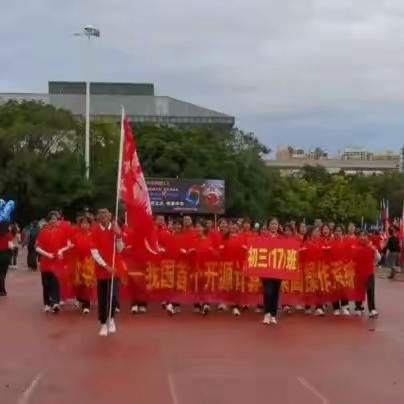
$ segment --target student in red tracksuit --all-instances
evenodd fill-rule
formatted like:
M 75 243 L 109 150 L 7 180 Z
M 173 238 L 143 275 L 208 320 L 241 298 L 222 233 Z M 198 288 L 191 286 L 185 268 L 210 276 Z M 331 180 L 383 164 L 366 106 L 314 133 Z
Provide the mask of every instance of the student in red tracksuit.
M 70 247 L 63 227 L 60 227 L 58 221 L 59 216 L 57 211 L 51 211 L 48 216 L 48 223 L 41 230 L 36 242 L 36 250 L 40 257 L 40 266 L 43 290 L 43 299 L 45 312 L 59 313 L 60 309 L 60 283 L 58 277 L 61 276 L 64 266 L 64 254 Z
M 329 254 L 332 245 L 333 239 L 333 235 L 329 224 L 325 223 L 321 225 L 321 239 L 322 249 L 325 254 Z M 325 314 L 325 311 L 326 305 L 320 305 L 322 306 L 317 306 L 316 309 L 315 315 L 321 315 Z
M 90 303 L 95 295 L 96 280 L 95 271 L 95 263 L 92 257 L 91 250 L 93 248 L 92 225 L 92 219 L 88 214 L 78 217 L 78 223 L 79 227 L 73 232 L 71 238 L 72 248 L 71 252 L 73 272 L 73 283 L 75 287 L 76 296 L 83 314 L 88 314 L 90 311 Z
M 305 240 L 307 233 L 307 227 L 305 223 L 304 222 L 300 222 L 298 226 L 297 233 L 298 236 L 302 242 Z
M 183 218 L 183 234 L 186 234 L 184 235 L 189 236 L 189 242 L 193 243 L 192 242 L 192 238 L 197 236 L 197 233 L 193 225 L 193 221 L 191 217 L 192 216 L 186 215 Z
M 278 307 L 281 289 L 281 279 L 264 278 L 262 279 L 263 291 L 264 311 L 265 315 L 264 314 L 263 324 L 268 325 L 272 324 L 275 325 L 277 324 L 277 317 Z M 279 222 L 277 218 L 271 218 L 268 223 L 269 233 L 269 238 L 280 238 L 279 231 Z
M 304 241 L 303 245 L 302 250 L 304 254 L 308 254 L 312 252 L 316 254 L 320 251 L 323 251 L 324 247 L 324 242 L 321 236 L 321 226 L 314 226 L 307 235 L 307 239 Z M 315 307 L 314 316 L 324 316 L 325 313 L 323 305 L 318 305 L 318 303 Z M 306 314 L 311 314 L 311 309 L 310 305 L 306 305 L 305 310 Z
M 169 257 L 177 261 L 183 260 L 187 260 L 189 252 L 186 248 L 190 248 L 190 245 L 188 241 L 189 233 L 188 235 L 183 232 L 183 222 L 179 219 L 173 222 L 173 232 L 170 236 L 166 238 L 166 244 L 165 248 Z M 162 302 L 163 309 L 170 315 L 178 314 L 181 310 L 180 304 L 172 301 Z
M 110 333 L 116 333 L 116 325 L 114 319 L 115 310 L 117 303 L 119 279 L 124 269 L 124 265 L 121 256 L 124 246 L 122 239 L 122 233 L 117 223 L 111 222 L 111 215 L 108 209 L 99 209 L 97 215 L 98 223 L 92 230 L 93 246 L 91 253 L 96 265 L 97 290 L 98 294 L 98 318 L 101 325 L 100 336 L 106 336 Z M 112 307 L 110 307 L 111 299 L 111 288 L 112 290 Z M 114 278 L 112 289 L 112 277 Z
M 323 224 L 321 227 L 321 236 L 324 248 L 329 248 L 332 241 L 333 235 L 331 231 L 330 226 L 327 224 Z
M 240 235 L 243 241 L 243 243 L 246 247 L 248 244 L 248 240 L 257 236 L 257 233 L 253 232 L 251 229 L 251 220 L 248 218 L 243 219 L 242 228 Z
M 163 252 L 166 250 L 169 238 L 171 237 L 171 233 L 167 227 L 165 221 L 165 217 L 161 215 L 160 215 L 156 217 L 155 222 L 155 228 L 157 236 L 157 240 L 159 248 Z
M 263 237 L 267 237 L 269 236 L 269 232 L 267 224 L 264 224 L 260 227 L 259 232 L 259 236 Z
M 238 228 L 237 224 L 233 222 L 230 222 L 230 228 L 225 222 L 221 227 L 221 242 L 219 246 L 219 250 L 221 258 L 224 261 L 243 262 L 248 247 L 248 238 L 247 233 L 241 233 L 237 232 Z M 232 314 L 237 317 L 241 315 L 242 307 L 235 303 L 232 307 Z M 226 305 L 221 304 L 218 308 L 220 311 L 228 309 Z M 253 237 L 257 237 L 255 233 Z
M 225 218 L 223 218 L 219 220 L 219 234 L 218 243 L 215 247 L 218 254 L 221 255 L 223 254 L 224 244 L 224 240 L 229 237 L 230 232 L 230 228 L 229 223 Z M 228 309 L 228 305 L 224 303 L 220 303 L 218 306 L 218 311 L 227 311 Z
M 287 239 L 291 239 L 296 240 L 300 242 L 300 237 L 296 234 L 295 230 L 295 226 L 291 222 L 286 224 L 285 225 L 283 229 L 283 234 L 282 236 Z M 291 314 L 292 312 L 292 307 L 289 305 L 282 305 L 282 309 L 284 313 Z
M 192 261 L 198 271 L 198 265 L 204 265 L 205 262 L 213 260 L 214 254 L 215 253 L 214 246 L 212 239 L 208 235 L 208 230 L 204 221 L 198 220 L 195 227 L 196 232 L 197 236 L 192 239 L 193 244 L 190 250 L 191 251 Z M 209 304 L 203 301 L 203 297 L 201 302 L 194 304 L 194 308 L 195 312 L 199 312 L 204 315 L 207 315 L 211 309 Z
M 358 241 L 358 239 L 356 235 L 356 227 L 354 223 L 350 222 L 351 223 L 348 223 L 346 236 L 344 238 L 344 243 L 345 243 L 347 247 L 352 247 L 357 245 Z
M 330 249 L 329 251 L 332 258 L 334 256 L 339 257 L 340 253 L 346 250 L 350 246 L 345 242 L 344 233 L 344 229 L 342 225 L 335 225 L 334 230 L 333 237 L 330 244 Z M 346 300 L 339 300 L 332 303 L 335 317 L 341 315 L 348 316 L 350 315 L 349 306 L 349 302 Z
M 364 281 L 366 285 L 366 291 L 369 314 L 369 318 L 377 318 L 379 315 L 376 310 L 375 299 L 375 277 L 374 268 L 381 259 L 381 255 L 368 239 L 367 231 L 360 231 L 357 244 L 355 248 L 362 258 L 361 261 L 367 264 L 365 273 L 360 267 L 357 276 Z M 363 302 L 359 301 L 355 301 L 355 315 L 362 315 L 364 311 Z M 369 268 L 371 272 L 368 272 Z
M 221 238 L 220 233 L 215 227 L 214 224 L 213 220 L 209 219 L 205 222 L 207 233 L 207 237 L 209 237 L 212 242 L 216 249 L 220 243 Z

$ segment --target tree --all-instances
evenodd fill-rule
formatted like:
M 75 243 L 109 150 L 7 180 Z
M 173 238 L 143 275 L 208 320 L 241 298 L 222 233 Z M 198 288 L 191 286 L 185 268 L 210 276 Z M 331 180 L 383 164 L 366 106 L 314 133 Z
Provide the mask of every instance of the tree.
M 84 206 L 95 207 L 104 206 L 112 208 L 115 200 L 119 139 L 119 124 L 110 120 L 93 120 L 91 127 L 91 180 L 87 181 L 84 175 L 83 148 L 83 121 L 75 118 L 68 112 L 35 102 L 11 103 L 0 106 L 0 166 L 2 170 L 0 181 L 0 192 L 2 197 L 16 200 L 18 206 L 17 220 L 24 222 L 43 215 L 51 208 L 63 208 L 70 217 Z M 265 218 L 267 214 L 267 204 L 269 185 L 266 167 L 262 156 L 270 151 L 259 142 L 253 134 L 240 131 L 204 127 L 180 128 L 161 126 L 140 126 L 135 131 L 140 156 L 146 176 L 198 178 L 222 178 L 226 180 L 228 215 L 249 215 L 253 218 Z
M 262 221 L 271 216 L 277 216 L 283 220 L 306 218 L 309 222 L 318 216 L 325 220 L 344 221 L 349 220 L 375 222 L 378 214 L 378 204 L 382 198 L 390 200 L 391 216 L 400 216 L 404 197 L 404 176 L 397 173 L 380 176 L 349 176 L 342 173 L 331 176 L 322 166 L 305 166 L 299 178 L 283 177 L 279 170 L 268 168 L 263 158 L 270 151 L 251 133 L 246 133 L 237 129 L 223 129 L 211 127 L 176 127 L 147 125 L 134 127 L 139 156 L 146 176 L 225 179 L 226 183 L 227 216 L 237 217 L 249 215 L 252 219 Z M 83 157 L 84 129 L 83 121 L 72 116 L 69 112 L 36 102 L 10 102 L 0 106 L 0 198 L 17 200 L 17 220 L 23 223 L 46 214 L 49 209 L 62 208 L 71 218 L 84 207 L 114 207 L 115 199 L 119 141 L 119 123 L 108 119 L 95 119 L 91 126 L 91 181 L 86 181 Z
M 359 222 L 363 215 L 365 220 L 376 221 L 377 215 L 377 204 L 374 198 L 369 194 L 356 193 L 349 180 L 345 176 L 336 175 L 331 177 L 330 181 L 319 189 L 318 196 L 318 202 L 316 212 L 318 216 L 329 220 L 346 222 L 348 220 Z
M 35 102 L 26 102 L 22 103 L 8 102 L 0 107 L 0 165 L 2 174 L 0 178 L 0 193 L 3 198 L 16 200 L 18 208 L 16 214 L 16 219 L 24 222 L 34 217 L 43 216 L 50 207 L 64 207 L 68 209 L 79 204 L 88 197 L 89 187 L 83 176 L 83 164 L 80 154 L 81 138 L 80 123 L 68 112 Z
M 310 165 L 305 165 L 302 169 L 300 175 L 300 177 L 304 179 L 309 182 L 327 183 L 329 181 L 330 175 L 324 167 L 319 165 L 312 166 Z
M 317 189 L 316 184 L 307 181 L 303 179 L 288 178 L 284 186 L 284 190 L 279 194 L 278 198 L 279 216 L 284 220 L 289 220 L 293 218 L 294 220 L 301 219 L 299 220 L 305 219 L 310 221 L 314 218 L 313 209 L 315 205 L 317 193 Z

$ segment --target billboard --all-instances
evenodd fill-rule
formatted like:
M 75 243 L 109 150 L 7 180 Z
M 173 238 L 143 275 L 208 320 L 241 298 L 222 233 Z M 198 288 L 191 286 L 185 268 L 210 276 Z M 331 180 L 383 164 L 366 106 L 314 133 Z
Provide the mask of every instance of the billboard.
M 161 178 L 146 178 L 152 209 L 153 213 L 189 213 L 212 214 L 225 214 L 225 184 L 224 180 L 205 179 L 183 179 Z

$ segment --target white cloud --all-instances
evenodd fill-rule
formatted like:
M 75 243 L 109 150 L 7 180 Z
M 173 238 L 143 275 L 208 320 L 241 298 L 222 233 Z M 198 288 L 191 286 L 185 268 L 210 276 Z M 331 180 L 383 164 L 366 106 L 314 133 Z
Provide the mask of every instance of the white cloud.
M 0 26 L 1 54 L 2 74 L 0 78 L 8 86 L 3 90 L 37 90 L 44 88 L 48 79 L 82 79 L 86 46 L 70 34 L 88 22 L 101 27 L 102 37 L 93 47 L 93 78 L 100 80 L 155 82 L 158 93 L 170 95 L 236 115 L 241 127 L 258 132 L 267 143 L 275 141 L 277 134 L 272 132 L 282 123 L 281 138 L 291 144 L 304 132 L 309 142 L 322 140 L 319 133 L 329 126 L 327 144 L 339 149 L 347 139 L 358 136 L 372 144 L 375 128 L 380 131 L 375 144 L 380 146 L 398 147 L 401 143 L 399 136 L 402 124 L 397 115 L 404 106 L 404 5 L 403 1 L 371 0 L 212 0 L 196 1 L 174 0 L 72 0 L 68 2 L 52 0 L 33 2 L 15 0 L 4 7 L 5 23 Z

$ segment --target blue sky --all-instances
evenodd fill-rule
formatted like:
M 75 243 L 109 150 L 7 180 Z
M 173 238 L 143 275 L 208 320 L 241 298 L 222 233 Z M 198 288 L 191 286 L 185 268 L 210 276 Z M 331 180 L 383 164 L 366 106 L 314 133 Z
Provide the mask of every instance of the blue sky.
M 168 95 L 237 116 L 237 126 L 242 129 L 255 132 L 262 141 L 273 149 L 278 145 L 294 145 L 307 148 L 321 146 L 333 154 L 347 146 L 364 146 L 374 150 L 397 149 L 404 145 L 404 3 L 400 0 L 207 0 L 201 1 L 169 0 L 40 0 L 36 1 L 15 0 L 2 4 L 2 23 L 0 27 L 0 91 L 46 91 L 48 80 L 81 80 L 86 78 L 86 60 L 91 59 L 91 80 L 149 82 L 155 83 L 157 94 Z M 101 38 L 89 48 L 86 42 L 72 35 L 87 23 L 101 28 Z

